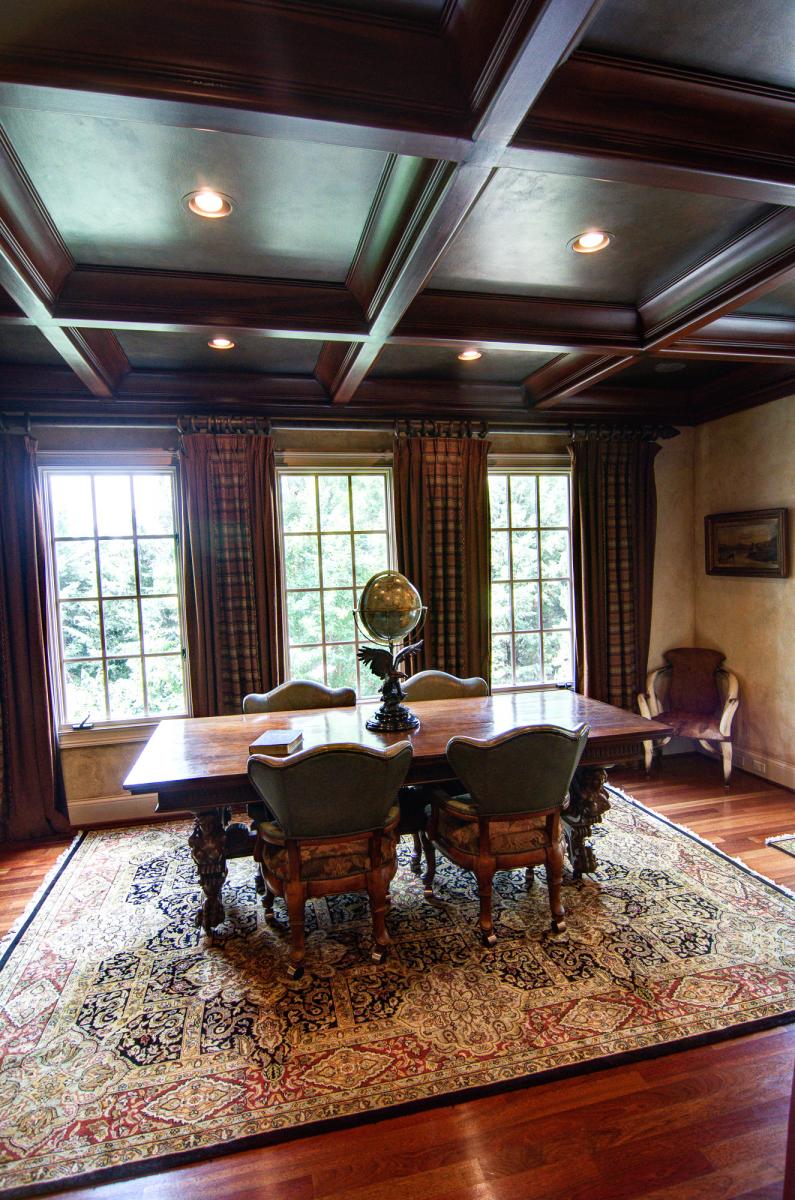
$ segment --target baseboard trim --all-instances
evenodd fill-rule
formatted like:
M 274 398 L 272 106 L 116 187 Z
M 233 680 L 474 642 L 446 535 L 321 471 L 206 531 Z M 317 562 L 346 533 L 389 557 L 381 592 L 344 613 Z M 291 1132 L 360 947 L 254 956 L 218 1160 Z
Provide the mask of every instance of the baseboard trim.
M 733 766 L 784 787 L 795 792 L 795 764 L 774 757 L 757 750 L 735 746 L 733 748 Z M 719 758 L 720 754 L 699 746 L 700 753 L 713 758 Z
M 113 795 L 68 801 L 68 812 L 71 825 L 76 828 L 83 828 L 97 824 L 103 824 L 149 818 L 154 816 L 157 799 L 157 794 L 148 794 L 132 795 L 128 793 Z

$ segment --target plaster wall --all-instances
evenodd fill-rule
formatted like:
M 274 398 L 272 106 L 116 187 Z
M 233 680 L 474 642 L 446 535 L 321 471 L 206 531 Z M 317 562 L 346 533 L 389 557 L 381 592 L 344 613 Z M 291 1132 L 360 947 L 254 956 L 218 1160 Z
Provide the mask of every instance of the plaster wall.
M 648 665 L 650 669 L 663 664 L 662 654 L 671 647 L 695 645 L 695 597 L 693 528 L 694 512 L 694 429 L 686 428 L 676 438 L 664 442 L 655 462 L 655 476 L 657 488 L 657 522 L 650 645 Z
M 734 726 L 735 757 L 739 764 L 795 787 L 795 672 L 793 668 L 793 641 L 795 630 L 795 573 L 784 579 L 761 579 L 706 576 L 704 564 L 704 516 L 713 513 L 773 507 L 795 508 L 795 395 L 699 426 L 695 432 L 694 476 L 695 592 L 695 644 L 720 649 L 740 680 L 740 704 Z

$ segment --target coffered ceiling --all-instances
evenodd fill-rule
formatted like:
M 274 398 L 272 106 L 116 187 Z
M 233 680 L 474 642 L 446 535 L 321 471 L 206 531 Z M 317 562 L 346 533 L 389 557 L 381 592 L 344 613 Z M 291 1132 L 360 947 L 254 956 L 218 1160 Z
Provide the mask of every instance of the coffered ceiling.
M 0 12 L 0 405 L 7 412 L 141 416 L 229 410 L 300 419 L 368 420 L 413 414 L 474 416 L 503 424 L 558 424 L 585 417 L 656 423 L 693 423 L 795 391 L 795 71 L 795 11 L 786 0 L 436 0 L 185 0 L 177 6 L 146 0 L 85 0 L 78 6 L 50 0 L 7 0 Z M 228 216 L 209 220 L 188 210 L 187 198 L 201 188 L 213 188 L 232 203 Z M 609 233 L 609 245 L 595 253 L 575 254 L 572 239 L 593 229 Z M 215 336 L 235 343 L 224 351 L 207 346 Z

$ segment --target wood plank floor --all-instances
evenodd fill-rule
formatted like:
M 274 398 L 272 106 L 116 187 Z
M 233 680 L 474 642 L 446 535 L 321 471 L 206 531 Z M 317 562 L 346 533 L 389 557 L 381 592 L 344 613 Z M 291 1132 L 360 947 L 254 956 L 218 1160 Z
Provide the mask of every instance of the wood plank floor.
M 62 1193 L 80 1200 L 318 1200 L 635 1200 L 781 1200 L 786 1127 L 795 1053 L 795 1025 L 579 1077 L 252 1151 L 242 1152 L 134 1180 Z M 721 787 L 719 767 L 701 756 L 669 757 L 649 782 L 637 771 L 614 772 L 613 781 L 674 821 L 683 824 L 776 881 L 795 887 L 795 858 L 764 845 L 765 837 L 795 830 L 795 794 L 738 771 L 728 792 Z M 63 842 L 0 849 L 0 932 L 17 917 L 62 849 Z

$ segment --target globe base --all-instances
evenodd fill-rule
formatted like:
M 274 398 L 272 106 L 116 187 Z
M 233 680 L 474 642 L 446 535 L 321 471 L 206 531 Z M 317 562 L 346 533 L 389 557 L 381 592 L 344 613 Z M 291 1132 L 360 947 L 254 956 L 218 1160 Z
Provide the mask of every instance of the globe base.
M 419 719 L 408 709 L 403 705 L 385 702 L 366 723 L 366 728 L 371 731 L 384 733 L 412 731 L 418 729 L 420 725 Z

